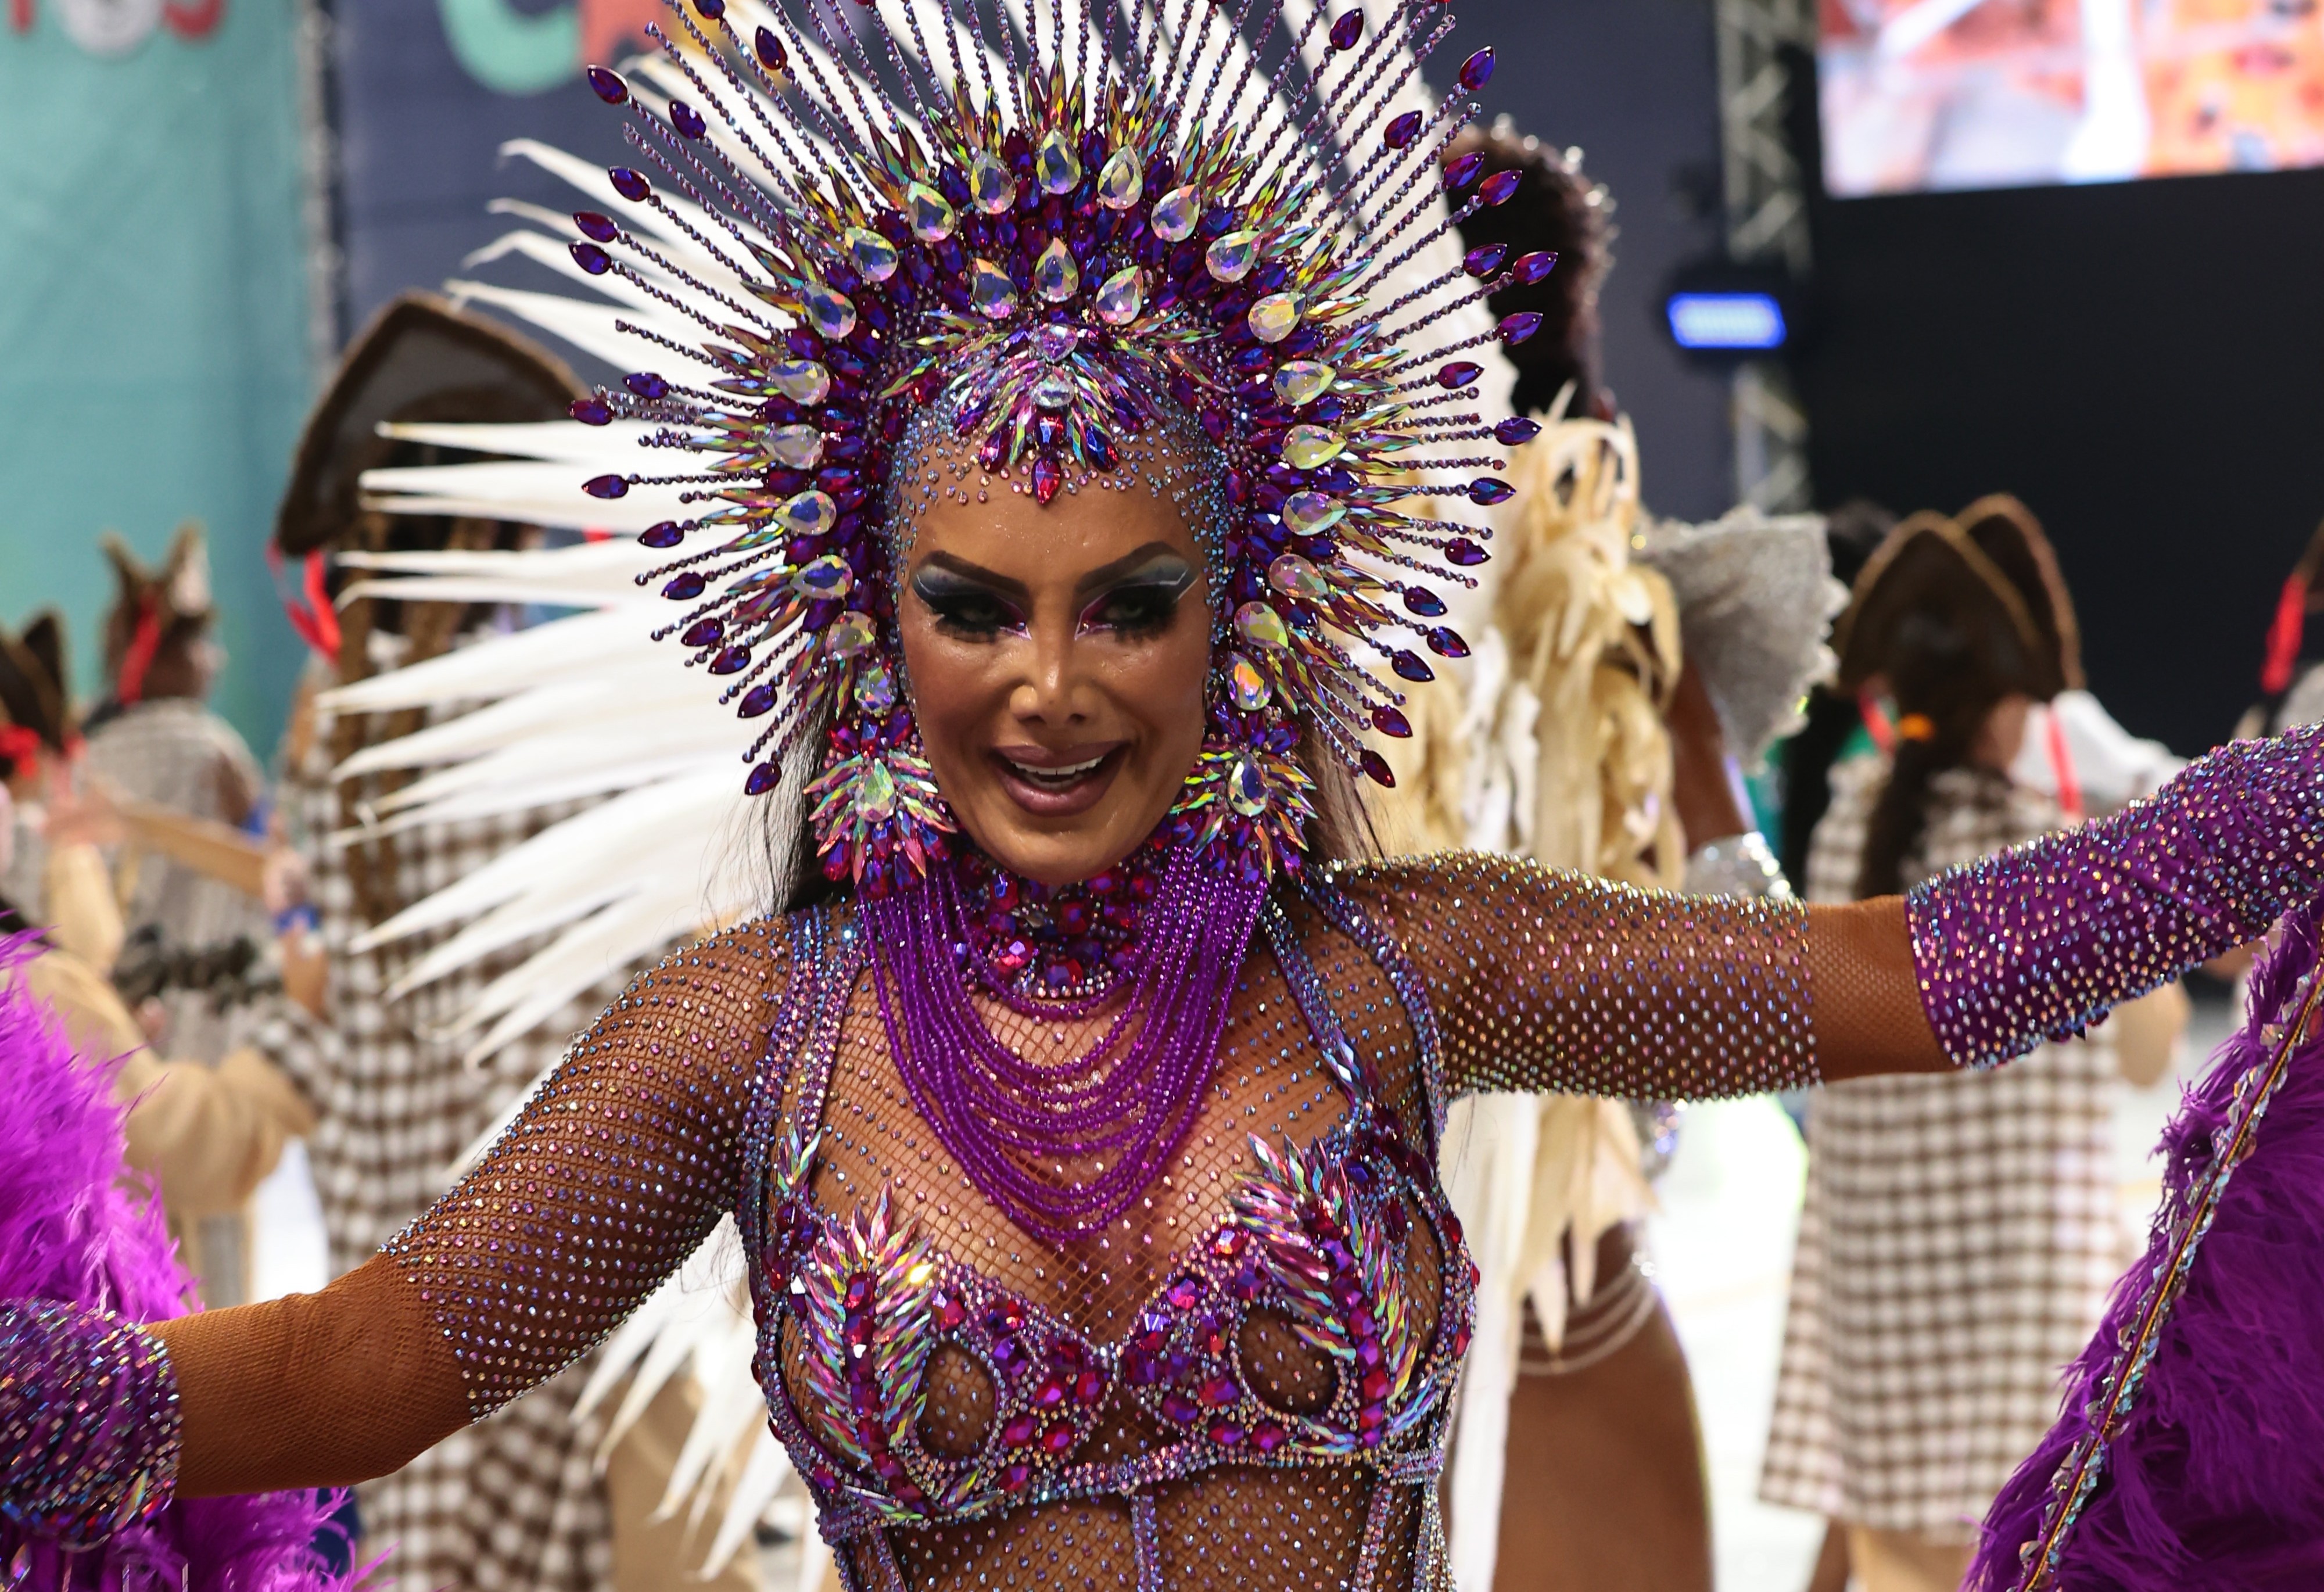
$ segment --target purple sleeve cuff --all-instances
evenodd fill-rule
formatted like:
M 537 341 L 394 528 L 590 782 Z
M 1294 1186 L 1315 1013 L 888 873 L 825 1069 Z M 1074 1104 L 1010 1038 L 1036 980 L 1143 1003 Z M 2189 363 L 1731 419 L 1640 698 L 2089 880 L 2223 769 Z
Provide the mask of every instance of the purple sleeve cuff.
M 2272 740 L 2235 742 L 2199 760 L 2154 795 L 2098 821 L 1941 874 L 1910 891 L 1906 909 L 1923 1004 L 1941 1045 L 1961 1066 L 1988 1066 L 2026 1053 L 2045 1039 L 2076 1035 L 2107 1010 L 2229 949 L 2257 938 L 2285 911 L 2313 897 L 2324 875 L 2324 726 L 2310 726 Z
M 79 1307 L 44 1301 L 0 1302 L 0 1538 L 22 1532 L 76 1548 L 98 1545 L 120 1530 L 157 1512 L 174 1492 L 180 1451 L 180 1413 L 175 1380 L 161 1341 L 127 1320 Z

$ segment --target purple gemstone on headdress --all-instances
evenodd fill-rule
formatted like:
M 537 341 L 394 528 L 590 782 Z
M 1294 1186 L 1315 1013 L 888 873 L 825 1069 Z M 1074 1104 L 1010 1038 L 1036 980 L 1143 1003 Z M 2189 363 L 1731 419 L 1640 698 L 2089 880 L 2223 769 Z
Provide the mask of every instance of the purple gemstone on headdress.
M 1447 561 L 1455 566 L 1471 567 L 1488 562 L 1489 556 L 1484 548 L 1473 541 L 1464 538 L 1456 538 L 1443 545 L 1443 552 Z
M 1456 659 L 1469 656 L 1470 649 L 1464 639 L 1450 628 L 1440 626 L 1428 630 L 1425 639 L 1430 649 L 1442 656 Z
M 1484 506 L 1490 506 L 1504 502 L 1515 495 L 1515 489 L 1508 482 L 1489 477 L 1478 477 L 1471 482 L 1466 493 L 1473 502 Z
M 1064 472 L 1055 459 L 1045 456 L 1035 461 L 1032 472 L 1032 482 L 1037 502 L 1045 506 L 1052 502 L 1063 484 Z
M 724 629 L 723 621 L 716 617 L 709 617 L 696 621 L 684 631 L 680 639 L 683 645 L 696 649 L 712 645 L 723 639 Z
M 706 133 L 706 124 L 701 113 L 684 101 L 673 98 L 669 103 L 669 119 L 675 129 L 682 135 L 690 140 L 699 140 Z
M 724 676 L 739 672 L 747 667 L 752 657 L 748 647 L 734 646 L 723 649 L 710 664 L 708 672 L 715 676 Z
M 1473 92 L 1480 90 L 1490 80 L 1494 71 L 1495 59 L 1493 49 L 1489 46 L 1476 51 L 1464 61 L 1458 74 L 1458 81 L 1463 90 Z
M 738 716 L 747 719 L 763 715 L 776 704 L 777 695 L 775 687 L 770 684 L 761 684 L 745 694 L 737 709 Z
M 1513 416 L 1498 422 L 1492 430 L 1496 439 L 1502 446 L 1520 446 L 1538 435 L 1542 428 L 1539 424 L 1527 417 Z
M 584 483 L 584 490 L 594 497 L 608 500 L 624 497 L 629 488 L 623 476 L 609 474 L 594 477 Z
M 1483 152 L 1472 152 L 1448 161 L 1443 170 L 1443 182 L 1447 192 L 1458 192 L 1475 180 L 1484 163 Z
M 569 253 L 577 264 L 590 275 L 603 275 L 611 268 L 611 261 L 605 251 L 595 244 L 585 241 L 577 241 L 569 245 Z
M 633 169 L 623 167 L 609 168 L 608 174 L 614 189 L 622 197 L 634 202 L 645 200 L 650 192 L 650 186 L 646 179 Z
M 695 0 L 696 8 L 698 14 L 706 19 L 715 21 L 724 17 L 726 8 L 725 0 Z
M 1394 788 L 1396 782 L 1394 775 L 1383 755 L 1374 748 L 1364 748 L 1360 754 L 1360 764 L 1362 772 L 1377 784 L 1385 788 Z
M 1420 132 L 1424 119 L 1421 112 L 1410 111 L 1395 117 L 1385 129 L 1383 140 L 1388 149 L 1401 150 L 1408 146 Z
M 594 211 L 574 212 L 573 219 L 577 227 L 588 237 L 601 244 L 613 242 L 618 235 L 619 225 L 610 217 Z
M 688 601 L 699 595 L 706 587 L 706 579 L 698 571 L 683 571 L 664 585 L 661 595 L 674 601 Z
M 650 400 L 657 400 L 668 395 L 669 383 L 655 372 L 636 372 L 624 376 L 624 384 L 638 397 Z
M 1517 170 L 1512 169 L 1494 173 L 1486 179 L 1478 191 L 1485 204 L 1489 207 L 1500 206 L 1515 196 L 1521 183 L 1522 174 Z
M 1481 365 L 1467 361 L 1453 361 L 1440 368 L 1435 377 L 1437 384 L 1444 390 L 1452 391 L 1465 387 L 1477 381 L 1481 373 Z
M 1433 669 L 1418 656 L 1406 649 L 1392 653 L 1390 660 L 1395 673 L 1401 677 L 1414 683 L 1427 683 L 1434 678 Z
M 758 796 L 773 789 L 780 783 L 781 770 L 779 763 L 770 761 L 754 767 L 746 779 L 745 790 L 746 796 Z
M 1406 739 L 1412 735 L 1412 729 L 1406 717 L 1397 707 L 1384 704 L 1374 708 L 1371 716 L 1373 726 L 1382 733 L 1396 739 Z
M 1554 268 L 1558 259 L 1557 253 L 1550 251 L 1535 251 L 1520 256 L 1511 267 L 1512 277 L 1518 285 L 1534 285 L 1545 279 Z
M 1543 317 L 1539 313 L 1529 311 L 1518 311 L 1502 318 L 1498 328 L 1500 338 L 1505 344 L 1515 345 L 1525 342 L 1538 330 Z
M 1093 426 L 1086 431 L 1084 446 L 1091 461 L 1100 468 L 1111 470 L 1119 464 L 1120 457 L 1119 449 L 1106 432 Z
M 1499 269 L 1508 253 L 1508 245 L 1503 243 L 1491 243 L 1470 250 L 1464 257 L 1464 269 L 1471 277 L 1482 278 L 1489 277 Z
M 586 75 L 589 85 L 601 99 L 610 105 L 621 104 L 629 98 L 629 92 L 623 79 L 613 71 L 599 66 L 591 66 L 586 69 Z
M 656 524 L 640 535 L 641 544 L 650 548 L 664 549 L 678 545 L 685 532 L 677 522 L 666 520 Z
M 600 399 L 593 397 L 575 400 L 568 407 L 568 414 L 573 419 L 586 425 L 600 427 L 609 424 L 612 416 L 610 407 Z
M 1441 617 L 1446 611 L 1446 606 L 1441 597 L 1429 589 L 1416 585 L 1405 588 L 1403 597 L 1404 604 L 1408 612 L 1422 617 Z
M 1333 49 L 1343 51 L 1353 47 L 1362 34 L 1363 15 L 1360 10 L 1352 8 L 1333 23 L 1327 35 Z
M 788 63 L 786 51 L 774 32 L 765 26 L 756 28 L 754 39 L 754 51 L 761 65 L 770 71 L 780 73 L 786 70 Z

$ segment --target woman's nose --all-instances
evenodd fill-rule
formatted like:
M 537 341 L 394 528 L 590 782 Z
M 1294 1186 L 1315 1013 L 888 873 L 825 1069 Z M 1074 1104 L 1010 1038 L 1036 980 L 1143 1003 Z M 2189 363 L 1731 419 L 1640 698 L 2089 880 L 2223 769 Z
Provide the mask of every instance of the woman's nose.
M 1064 723 L 1079 717 L 1077 665 L 1079 649 L 1071 619 L 1043 614 L 1030 628 L 1027 670 L 1011 695 L 1011 708 L 1020 718 L 1051 723 Z

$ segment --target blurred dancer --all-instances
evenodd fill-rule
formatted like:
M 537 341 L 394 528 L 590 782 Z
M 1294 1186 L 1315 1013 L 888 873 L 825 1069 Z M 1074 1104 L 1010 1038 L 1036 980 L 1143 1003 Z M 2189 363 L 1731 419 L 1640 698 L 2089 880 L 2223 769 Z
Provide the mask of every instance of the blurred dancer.
M 1542 331 L 1508 354 L 1517 369 L 1512 405 L 1547 422 L 1509 461 L 1515 497 L 1499 525 L 1489 613 L 1462 627 L 1478 640 L 1465 703 L 1422 693 L 1390 803 L 1394 847 L 1485 846 L 1635 884 L 1763 893 L 1781 884 L 1737 790 L 1729 739 L 1754 758 L 1784 722 L 1819 657 L 1825 594 L 1820 526 L 1654 527 L 1639 510 L 1636 440 L 1595 377 L 1596 289 L 1606 267 L 1608 196 L 1563 156 L 1502 124 L 1464 134 L 1458 152 L 1482 152 L 1487 170 L 1518 173 L 1514 198 L 1464 223 L 1463 244 L 1557 253 L 1554 273 L 1495 295 L 1494 312 L 1541 314 Z M 1494 1094 L 1456 1105 L 1445 1136 L 1447 1173 L 1481 1271 L 1477 1337 L 1463 1386 L 1451 1466 L 1452 1569 L 1461 1585 L 1517 1589 L 1709 1587 L 1709 1511 L 1691 1388 L 1674 1331 L 1638 1256 L 1637 1222 L 1653 1205 L 1646 1168 L 1668 1148 L 1668 1118 L 1618 1100 Z M 1775 667 L 1755 629 L 1804 643 Z M 1803 622 L 1764 625 L 1771 599 Z M 1698 653 L 1730 666 L 1714 675 L 1695 666 Z
M 181 1261 L 205 1293 L 239 1292 L 244 1280 L 221 1276 L 219 1256 L 205 1238 L 224 1227 L 237 1234 L 231 1256 L 246 1255 L 247 1204 L 259 1182 L 275 1166 L 285 1141 L 309 1131 L 312 1116 L 290 1082 L 252 1049 L 236 1049 L 214 1066 L 191 1059 L 161 1060 L 107 977 L 123 942 L 122 921 L 97 843 L 117 838 L 121 828 L 103 803 L 75 795 L 69 764 L 77 741 L 69 705 L 62 621 L 52 612 L 35 618 L 18 637 L 0 627 L 0 934 L 35 934 L 33 953 L 13 974 L 58 1014 L 74 1053 L 93 1063 L 120 1058 L 116 1094 L 127 1105 L 127 1164 L 154 1180 Z M 18 818 L 38 813 L 38 825 Z
M 385 516 L 362 505 L 356 478 L 369 467 L 442 463 L 445 452 L 419 438 L 380 436 L 382 426 L 451 421 L 526 423 L 561 418 L 581 389 L 561 363 L 530 342 L 430 296 L 409 295 L 392 304 L 352 345 L 308 423 L 277 522 L 275 548 L 296 574 L 292 619 L 314 649 L 281 753 L 285 814 L 307 869 L 318 929 L 286 944 L 287 1001 L 262 1040 L 303 1085 L 321 1115 L 309 1151 L 327 1229 L 333 1275 L 356 1267 L 444 1191 L 463 1153 L 622 986 L 626 967 L 490 1054 L 471 1060 L 453 1022 L 493 980 L 522 960 L 521 948 L 392 998 L 390 987 L 442 937 L 366 949 L 361 936 L 401 910 L 487 864 L 542 826 L 539 815 L 405 827 L 375 824 L 402 781 L 375 775 L 334 781 L 336 765 L 417 725 L 393 715 L 336 715 L 318 698 L 331 686 L 429 658 L 509 623 L 502 610 L 361 599 L 333 606 L 355 571 L 334 572 L 333 556 L 515 546 L 533 532 L 499 520 Z M 607 1421 L 574 1416 L 592 1359 L 359 1492 L 370 1548 L 391 1551 L 384 1579 L 413 1592 L 632 1592 L 706 1585 L 740 1592 L 756 1584 L 747 1553 L 712 1583 L 691 1578 L 703 1547 L 690 1541 L 685 1517 L 651 1521 L 692 1413 L 693 1385 L 680 1377 L 597 1465 Z
M 1968 1567 L 1978 1516 L 2055 1416 L 2058 1374 L 2094 1330 L 2125 1255 L 2111 1164 L 2110 1114 L 2121 1078 L 2149 1083 L 2163 1070 L 2184 1008 L 2167 986 L 2161 1025 L 2133 1015 L 1997 1072 L 1835 1083 L 1818 1091 L 1809 1119 L 1810 1175 L 1795 1256 L 1782 1366 L 1760 1493 L 1769 1501 L 1828 1515 L 1866 1592 L 1950 1592 Z M 2041 529 L 2015 500 L 1986 499 L 1956 519 L 1923 512 L 1900 524 L 1866 566 L 1839 633 L 1841 689 L 1882 696 L 1893 704 L 1894 755 L 1840 763 L 1811 852 L 1806 891 L 1812 901 L 1848 901 L 1894 890 L 2061 827 L 2057 799 L 2011 778 L 2032 708 L 2081 683 L 2074 612 Z M 1819 1584 L 1837 1586 L 1834 1551 Z
M 147 568 L 116 536 L 102 542 L 119 589 L 103 631 L 108 696 L 89 720 L 86 773 L 105 792 L 238 830 L 259 818 L 265 791 L 258 766 L 238 732 L 206 706 L 222 657 L 210 634 L 215 616 L 205 539 L 198 526 L 180 527 L 160 569 Z M 155 990 L 164 1017 L 159 1036 L 172 1054 L 217 1063 L 249 1032 L 250 976 L 269 941 L 270 926 L 259 899 L 234 884 L 134 843 L 122 851 L 117 883 L 129 943 L 126 960 L 143 964 L 135 980 Z

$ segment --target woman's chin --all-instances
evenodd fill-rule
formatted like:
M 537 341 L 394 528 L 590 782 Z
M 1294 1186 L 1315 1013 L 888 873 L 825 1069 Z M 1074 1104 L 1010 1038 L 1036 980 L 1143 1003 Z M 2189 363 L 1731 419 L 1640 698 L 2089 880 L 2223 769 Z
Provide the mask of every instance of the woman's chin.
M 972 822 L 964 814 L 964 826 L 980 849 L 996 863 L 1022 877 L 1051 887 L 1077 883 L 1119 863 L 1142 842 L 1153 827 L 1108 804 L 1064 818 L 1035 816 L 1004 796 L 987 806 L 986 822 Z

